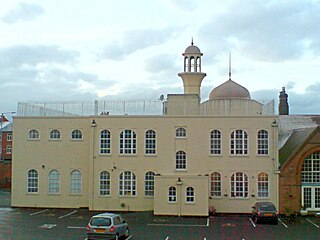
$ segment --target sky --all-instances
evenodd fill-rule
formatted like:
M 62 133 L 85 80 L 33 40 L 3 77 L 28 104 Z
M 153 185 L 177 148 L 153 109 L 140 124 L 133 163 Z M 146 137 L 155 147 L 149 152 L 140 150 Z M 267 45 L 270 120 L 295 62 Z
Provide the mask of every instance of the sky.
M 320 114 L 320 33 L 319 29 L 320 15 L 320 0 L 273 0 L 267 1 L 245 0 L 152 0 L 93 0 L 87 1 L 67 0 L 0 0 L 0 113 L 16 111 L 18 102 L 78 101 L 111 100 L 157 100 L 160 95 L 183 93 L 183 85 L 178 73 L 183 71 L 183 52 L 191 43 L 191 38 L 202 53 L 202 71 L 208 74 L 202 83 L 201 94 L 202 101 L 207 100 L 211 90 L 228 80 L 229 52 L 232 56 L 232 80 L 247 88 L 250 92 L 252 98 L 261 101 L 275 100 L 277 109 L 279 93 L 284 86 L 289 94 L 290 114 Z

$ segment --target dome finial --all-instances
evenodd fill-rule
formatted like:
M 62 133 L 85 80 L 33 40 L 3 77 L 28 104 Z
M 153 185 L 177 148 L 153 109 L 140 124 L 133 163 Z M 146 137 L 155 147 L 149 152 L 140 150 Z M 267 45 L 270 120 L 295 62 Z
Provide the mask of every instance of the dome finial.
M 229 80 L 231 80 L 231 50 L 229 53 Z
M 191 40 L 191 45 L 194 45 L 193 38 L 193 36 Z

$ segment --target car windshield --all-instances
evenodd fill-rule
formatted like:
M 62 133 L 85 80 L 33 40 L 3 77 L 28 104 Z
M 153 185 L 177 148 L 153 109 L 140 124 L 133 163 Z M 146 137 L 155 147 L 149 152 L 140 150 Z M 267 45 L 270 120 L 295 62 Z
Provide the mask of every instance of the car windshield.
M 93 217 L 90 223 L 92 226 L 109 226 L 111 225 L 111 221 L 110 218 L 96 217 L 94 219 Z
M 276 210 L 274 205 L 268 204 L 263 204 L 263 206 L 262 204 L 260 208 L 261 210 L 262 211 L 275 211 Z

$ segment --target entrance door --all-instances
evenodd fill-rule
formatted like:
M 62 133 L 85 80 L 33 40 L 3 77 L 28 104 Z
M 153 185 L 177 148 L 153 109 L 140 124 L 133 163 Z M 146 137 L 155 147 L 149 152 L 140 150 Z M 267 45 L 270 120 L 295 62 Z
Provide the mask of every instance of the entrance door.
M 320 208 L 320 186 L 303 186 L 302 189 L 302 204 L 306 209 L 311 210 L 319 210 Z

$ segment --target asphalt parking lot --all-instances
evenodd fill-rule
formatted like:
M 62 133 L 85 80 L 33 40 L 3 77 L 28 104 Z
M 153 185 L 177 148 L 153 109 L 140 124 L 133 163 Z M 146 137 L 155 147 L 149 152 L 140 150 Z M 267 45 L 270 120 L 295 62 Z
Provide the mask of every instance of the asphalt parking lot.
M 165 240 L 192 239 L 196 240 L 229 239 L 249 240 L 256 239 L 319 239 L 320 233 L 320 219 L 311 216 L 300 218 L 295 222 L 290 222 L 284 218 L 279 219 L 278 225 L 266 224 L 254 224 L 249 215 L 222 215 L 207 217 L 177 217 L 153 216 L 152 212 L 136 212 L 122 214 L 130 226 L 131 233 L 130 240 Z M 86 226 L 91 216 L 101 212 L 88 211 L 88 209 L 50 209 L 28 208 L 11 208 L 2 201 L 7 193 L 0 191 L 0 239 L 30 239 L 34 240 L 39 239 L 86 239 Z

